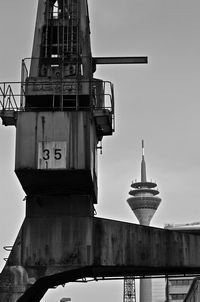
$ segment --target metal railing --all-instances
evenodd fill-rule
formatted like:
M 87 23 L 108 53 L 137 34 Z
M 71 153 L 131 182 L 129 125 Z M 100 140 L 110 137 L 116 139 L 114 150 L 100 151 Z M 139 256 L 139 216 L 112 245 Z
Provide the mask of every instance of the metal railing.
M 75 85 L 74 89 L 76 90 L 76 95 L 80 96 L 79 85 L 89 84 L 87 85 L 91 87 L 90 91 L 91 97 L 104 98 L 104 108 L 110 109 L 113 115 L 114 113 L 114 91 L 113 84 L 109 81 L 103 81 L 96 79 L 86 80 L 81 76 L 70 77 L 70 67 L 68 71 L 67 63 L 69 67 L 74 64 L 81 64 L 77 62 L 73 63 L 70 59 L 67 62 L 65 57 L 60 56 L 55 57 L 47 58 L 46 57 L 42 58 L 33 57 L 31 58 L 25 58 L 22 60 L 21 75 L 21 108 L 24 104 L 24 97 L 26 93 L 26 84 L 28 81 L 29 85 L 34 85 L 34 89 L 49 90 L 54 95 L 61 94 L 66 94 L 65 89 L 69 88 L 69 85 Z M 48 67 L 48 76 L 49 78 L 47 82 L 47 77 L 39 77 L 41 81 L 36 81 L 32 80 L 38 78 L 38 70 L 41 59 Z M 89 57 L 85 56 L 81 60 L 87 60 L 92 70 L 92 62 Z M 99 83 L 102 83 L 101 91 L 98 91 L 99 87 Z M 60 76 L 57 78 L 58 70 Z M 69 77 L 66 76 L 66 72 L 67 73 Z M 54 90 L 52 89 L 54 86 Z M 91 102 L 91 104 L 95 102 Z
M 12 110 L 16 111 L 20 110 L 20 100 L 22 95 L 18 92 L 13 90 L 13 87 L 17 89 L 19 91 L 20 86 L 20 82 L 15 82 L 11 83 L 7 82 L 0 82 L 0 110 Z
M 76 99 L 76 104 L 73 105 L 71 109 L 80 109 L 79 102 L 79 98 L 80 98 L 87 94 L 87 92 L 84 92 L 84 87 L 82 92 L 77 90 L 81 90 L 78 86 L 82 85 L 82 86 L 86 85 L 86 90 L 88 90 L 88 95 L 91 99 L 89 106 L 91 110 L 105 109 L 109 110 L 114 115 L 114 100 L 112 83 L 106 81 L 102 83 L 102 87 L 101 91 L 98 91 L 98 82 L 94 81 L 82 81 L 78 82 L 75 80 L 70 82 L 66 81 L 61 82 L 51 80 L 53 81 L 44 81 L 12 82 L 0 82 L 0 110 L 7 110 L 22 111 L 26 110 L 26 97 L 34 96 L 47 95 L 52 95 L 52 100 L 51 105 L 46 109 L 51 110 L 58 109 L 62 110 L 66 108 L 71 108 L 65 105 L 64 101 L 68 98 L 70 102 L 70 97 Z M 56 103 L 55 99 L 59 97 L 60 99 L 59 107 Z M 32 110 L 37 109 L 37 106 L 31 106 Z M 91 95 L 89 95 L 89 87 L 91 84 Z
M 109 81 L 103 81 L 99 79 L 92 78 L 88 80 L 81 75 L 77 76 L 72 74 L 68 76 L 66 71 L 60 73 L 57 78 L 56 71 L 66 67 L 63 62 L 61 58 L 44 58 L 44 63 L 49 65 L 49 76 L 38 76 L 39 60 L 42 58 L 27 58 L 22 60 L 21 75 L 21 82 L 0 82 L 0 116 L 3 120 L 3 125 L 15 125 L 16 123 L 17 116 L 16 112 L 21 111 L 65 111 L 70 110 L 77 111 L 84 110 L 89 110 L 99 117 L 104 115 L 111 121 L 113 132 L 115 127 L 114 112 L 114 93 L 113 84 Z M 56 59 L 60 63 L 55 67 Z

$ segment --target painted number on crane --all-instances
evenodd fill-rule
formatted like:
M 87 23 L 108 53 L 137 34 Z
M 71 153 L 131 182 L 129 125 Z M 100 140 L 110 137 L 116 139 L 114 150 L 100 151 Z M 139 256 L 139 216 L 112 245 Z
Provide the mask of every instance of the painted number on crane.
M 66 142 L 39 142 L 38 145 L 38 169 L 61 169 L 66 168 L 66 152 L 67 146 Z
M 62 158 L 62 149 L 58 148 L 60 149 L 56 149 L 56 147 L 53 151 L 53 156 L 55 160 L 61 160 Z M 51 156 L 52 156 L 51 151 L 50 149 L 43 149 L 43 160 L 50 160 Z

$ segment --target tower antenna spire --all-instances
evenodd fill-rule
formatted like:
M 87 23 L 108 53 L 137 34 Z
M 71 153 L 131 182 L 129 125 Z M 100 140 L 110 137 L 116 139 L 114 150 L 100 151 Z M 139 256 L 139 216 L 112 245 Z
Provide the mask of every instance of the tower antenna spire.
M 144 157 L 144 140 L 142 140 L 142 155 L 141 170 L 141 182 L 145 182 L 147 181 L 146 172 L 146 165 Z
M 144 140 L 142 140 L 142 155 L 144 158 Z

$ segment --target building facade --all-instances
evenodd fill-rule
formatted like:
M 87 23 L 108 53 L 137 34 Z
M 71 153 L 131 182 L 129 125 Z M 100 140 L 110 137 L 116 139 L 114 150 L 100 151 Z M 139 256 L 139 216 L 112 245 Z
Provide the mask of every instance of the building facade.
M 168 278 L 167 285 L 166 284 L 167 301 L 172 302 L 183 302 L 188 292 L 193 281 L 193 277 L 178 277 L 174 278 Z
M 166 279 L 164 278 L 153 278 L 152 281 L 152 301 L 155 302 L 165 302 L 166 300 Z
M 199 281 L 195 283 L 192 281 L 194 281 L 194 277 L 187 276 L 189 277 L 184 277 L 168 278 L 166 285 L 166 296 L 167 302 L 195 302 L 200 301 L 200 286 Z M 169 229 L 174 230 L 187 232 L 198 233 L 200 232 L 200 224 L 199 222 L 195 223 L 181 224 L 169 224 L 165 226 L 165 229 Z M 191 291 L 190 288 L 194 288 Z M 190 292 L 190 295 L 187 294 Z
M 199 302 L 200 300 L 200 277 L 196 277 L 198 278 L 194 278 L 194 279 L 186 296 L 183 302 Z

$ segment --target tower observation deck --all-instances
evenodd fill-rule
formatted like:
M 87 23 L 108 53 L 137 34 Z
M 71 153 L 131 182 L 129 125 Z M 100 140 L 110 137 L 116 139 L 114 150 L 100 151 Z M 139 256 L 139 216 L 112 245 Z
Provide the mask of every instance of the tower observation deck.
M 142 141 L 142 151 L 141 172 L 141 181 L 132 183 L 130 188 L 132 188 L 129 193 L 131 196 L 127 201 L 132 210 L 136 216 L 140 224 L 145 225 L 149 225 L 151 220 L 161 201 L 161 198 L 158 197 L 159 192 L 156 187 L 157 187 L 157 183 L 147 181 L 146 168 L 146 164 L 144 154 L 144 141 Z

